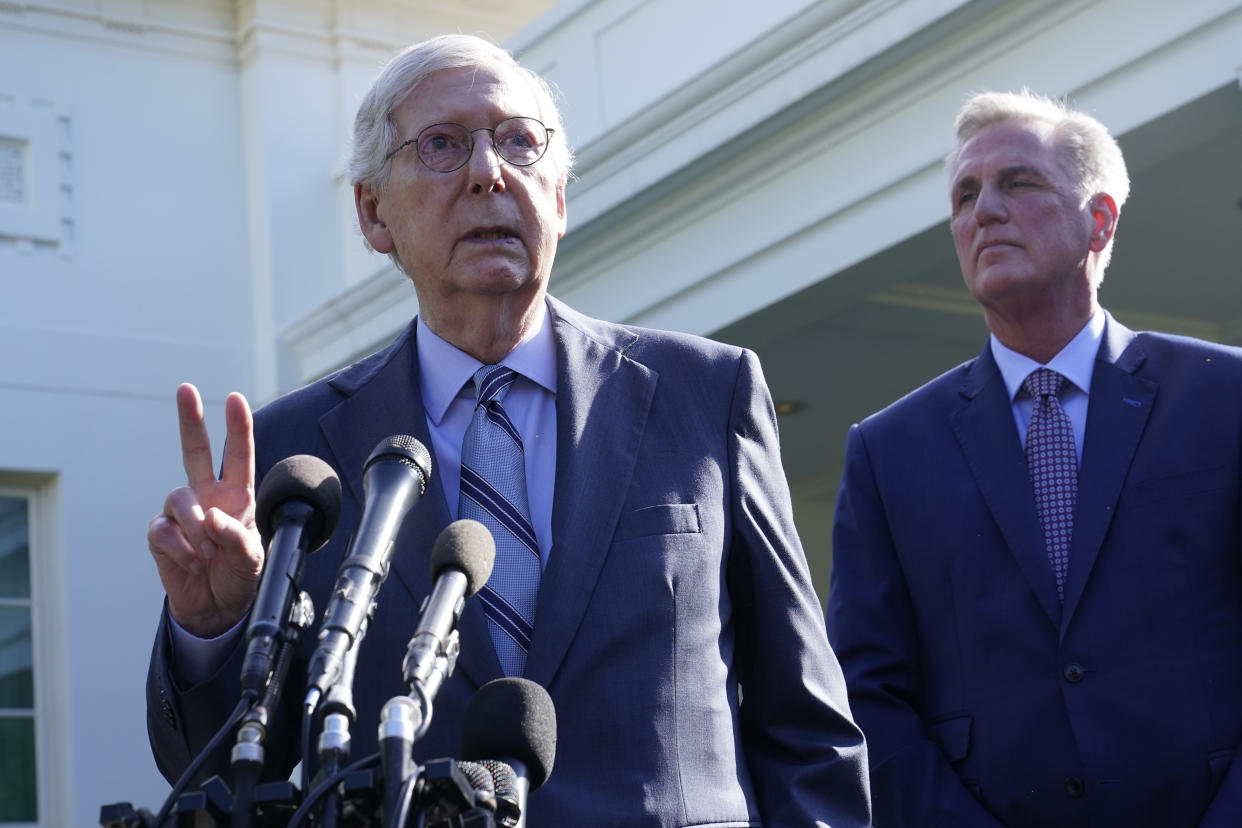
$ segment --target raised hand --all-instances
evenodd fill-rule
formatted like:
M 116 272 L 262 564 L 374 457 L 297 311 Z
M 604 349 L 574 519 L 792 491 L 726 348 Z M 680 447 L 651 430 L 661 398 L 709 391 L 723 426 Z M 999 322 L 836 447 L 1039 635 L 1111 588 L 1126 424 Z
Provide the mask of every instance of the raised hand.
M 226 400 L 227 439 L 219 479 L 215 474 L 202 401 L 196 387 L 187 383 L 178 387 L 176 396 L 180 427 L 180 439 L 187 484 L 168 494 L 162 513 L 153 518 L 148 527 L 148 543 L 167 596 L 170 615 L 188 632 L 206 639 L 227 631 L 247 614 L 257 591 L 264 555 L 255 520 L 255 469 L 252 413 L 243 395 L 233 392 Z

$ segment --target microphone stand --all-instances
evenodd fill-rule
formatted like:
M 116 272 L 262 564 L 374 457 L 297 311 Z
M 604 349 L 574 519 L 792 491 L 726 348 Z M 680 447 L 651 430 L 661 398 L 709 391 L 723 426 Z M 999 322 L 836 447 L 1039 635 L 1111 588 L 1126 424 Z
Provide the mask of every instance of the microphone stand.
M 356 718 L 352 689 L 358 656 L 358 644 L 364 638 L 369 615 L 363 623 L 359 633 L 343 657 L 339 679 L 329 688 L 318 708 L 323 711 L 323 721 L 318 747 L 320 766 L 317 778 L 321 780 L 330 779 L 347 764 L 351 747 L 351 727 Z M 319 825 L 323 828 L 335 828 L 338 818 L 340 795 L 339 786 L 334 786 L 325 794 L 321 808 Z
M 304 632 L 314 619 L 313 604 L 308 594 L 302 590 L 293 602 L 288 619 L 281 633 L 276 661 L 263 693 L 241 720 L 235 744 L 231 754 L 231 767 L 235 790 L 230 811 L 232 828 L 249 828 L 253 824 L 255 792 L 263 766 L 269 713 L 277 707 L 294 654 Z
M 420 735 L 421 712 L 413 700 L 405 696 L 396 696 L 389 700 L 382 709 L 379 729 L 380 767 L 383 788 L 382 799 L 383 824 L 388 828 L 400 828 L 405 822 L 405 817 L 410 804 L 414 781 L 421 772 L 421 768 L 413 761 L 411 750 L 413 744 Z
M 415 797 L 412 789 L 423 770 L 411 758 L 412 745 L 424 736 L 430 725 L 433 712 L 433 700 L 444 681 L 453 673 L 460 650 L 458 629 L 452 628 L 443 643 L 430 632 L 417 632 L 408 644 L 403 671 L 409 691 L 409 695 L 392 697 L 382 708 L 379 735 L 383 781 L 384 828 L 400 828 L 405 824 L 408 811 Z M 432 599 L 429 595 L 423 606 L 424 612 Z M 464 577 L 454 573 L 453 577 Z

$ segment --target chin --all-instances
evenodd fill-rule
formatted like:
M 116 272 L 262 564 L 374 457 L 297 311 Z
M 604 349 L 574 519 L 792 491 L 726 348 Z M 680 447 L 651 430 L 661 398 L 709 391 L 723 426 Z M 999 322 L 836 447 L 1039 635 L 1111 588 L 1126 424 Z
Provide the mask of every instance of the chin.
M 987 269 L 976 274 L 971 292 L 977 296 L 1004 295 L 1026 291 L 1039 286 L 1042 280 L 1025 269 L 996 267 Z
M 487 295 L 499 295 L 515 293 L 531 288 L 534 281 L 528 269 L 497 269 L 482 273 L 473 274 L 463 282 L 463 289 L 472 293 Z

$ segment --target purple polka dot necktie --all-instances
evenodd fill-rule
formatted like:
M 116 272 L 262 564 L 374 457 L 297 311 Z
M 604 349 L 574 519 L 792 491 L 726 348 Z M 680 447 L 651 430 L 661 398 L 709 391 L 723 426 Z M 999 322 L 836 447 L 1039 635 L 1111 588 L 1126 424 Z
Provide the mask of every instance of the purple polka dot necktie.
M 489 529 L 495 541 L 496 553 L 492 574 L 479 594 L 502 668 L 507 676 L 521 676 L 531 640 L 541 571 L 540 552 L 528 512 L 523 443 L 501 403 L 518 375 L 502 364 L 481 367 L 473 378 L 476 391 L 476 411 L 463 440 L 459 517 L 477 520 Z
M 1041 368 L 1032 372 L 1023 382 L 1023 389 L 1033 398 L 1034 404 L 1026 436 L 1025 454 L 1032 483 L 1035 502 L 1050 562 L 1055 576 L 1058 596 L 1063 601 L 1076 496 L 1078 467 L 1073 429 L 1070 419 L 1061 407 L 1059 396 L 1068 380 L 1051 369 Z

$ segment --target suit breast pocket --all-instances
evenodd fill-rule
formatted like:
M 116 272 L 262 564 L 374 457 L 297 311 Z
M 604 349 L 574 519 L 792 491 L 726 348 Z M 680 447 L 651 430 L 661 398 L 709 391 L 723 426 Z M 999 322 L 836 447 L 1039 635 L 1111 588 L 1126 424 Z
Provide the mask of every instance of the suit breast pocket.
M 1236 484 L 1233 470 L 1229 465 L 1222 464 L 1209 468 L 1193 469 L 1136 477 L 1130 485 L 1130 497 L 1135 504 L 1167 503 L 1213 495 L 1225 491 L 1231 491 Z
M 653 536 L 687 534 L 697 534 L 702 532 L 697 504 L 672 503 L 656 505 L 637 509 L 622 517 L 617 529 L 616 540 L 621 541 Z

